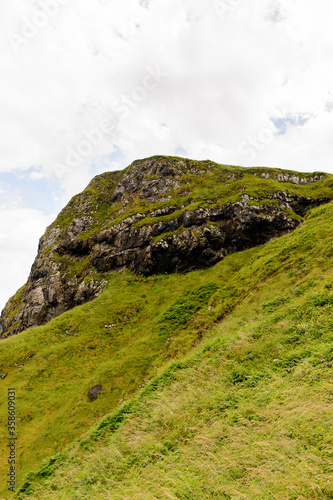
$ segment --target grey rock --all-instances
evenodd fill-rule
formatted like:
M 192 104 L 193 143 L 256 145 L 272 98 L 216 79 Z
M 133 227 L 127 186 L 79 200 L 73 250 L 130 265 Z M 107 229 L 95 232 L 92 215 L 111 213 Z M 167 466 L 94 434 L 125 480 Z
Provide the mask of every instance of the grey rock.
M 2 337 L 19 332 L 31 327 L 44 324 L 65 311 L 97 297 L 106 285 L 110 273 L 119 272 L 127 268 L 135 273 L 146 276 L 163 273 L 186 272 L 211 266 L 222 260 L 227 253 L 235 252 L 268 242 L 273 238 L 291 231 L 299 225 L 301 221 L 289 216 L 290 211 L 302 216 L 305 211 L 330 200 L 292 196 L 282 191 L 275 192 L 272 198 L 277 204 L 263 204 L 244 193 L 239 202 L 218 206 L 210 200 L 204 208 L 192 208 L 188 205 L 165 202 L 165 206 L 149 209 L 150 203 L 178 197 L 174 191 L 188 183 L 187 177 L 181 185 L 181 179 L 184 174 L 202 175 L 215 167 L 209 162 L 202 162 L 207 171 L 190 160 L 156 157 L 134 162 L 125 172 L 103 173 L 98 182 L 106 186 L 104 190 L 93 185 L 92 192 L 101 191 L 100 198 L 87 199 L 83 193 L 73 198 L 41 238 L 37 255 L 19 304 L 13 314 L 13 298 L 7 303 L 1 315 Z M 142 200 L 146 213 L 129 214 L 122 222 L 112 226 L 112 220 L 99 225 L 95 213 L 100 202 L 111 204 L 116 203 L 115 217 L 123 212 L 133 198 Z M 282 182 L 304 183 L 319 181 L 323 176 L 315 174 L 310 178 L 280 173 L 277 178 Z M 176 213 L 174 217 L 164 220 L 158 218 Z M 266 173 L 259 174 L 265 179 L 274 174 Z M 236 174 L 229 174 L 229 181 L 236 178 Z M 99 228 L 89 236 L 90 228 Z M 81 266 L 85 258 L 89 263 Z M 150 223 L 143 224 L 146 217 Z
M 88 396 L 91 401 L 92 401 L 96 400 L 99 394 L 102 389 L 102 386 L 100 385 L 95 385 L 95 386 L 91 388 L 88 392 Z

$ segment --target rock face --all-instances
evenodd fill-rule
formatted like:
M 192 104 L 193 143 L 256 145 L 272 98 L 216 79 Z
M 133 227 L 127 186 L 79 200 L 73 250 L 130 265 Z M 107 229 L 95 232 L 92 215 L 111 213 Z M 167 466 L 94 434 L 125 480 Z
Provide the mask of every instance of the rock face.
M 213 265 L 224 257 L 227 252 L 239 251 L 265 242 L 273 237 L 293 229 L 299 224 L 299 220 L 293 220 L 277 210 L 275 206 L 265 207 L 248 207 L 246 202 L 239 202 L 224 208 L 202 208 L 191 211 L 186 209 L 180 216 L 168 222 L 157 222 L 137 229 L 133 227 L 136 218 L 125 219 L 121 224 L 104 231 L 86 241 L 85 252 L 91 252 L 91 264 L 98 272 L 106 272 L 126 267 L 134 272 L 145 275 L 164 273 L 184 272 Z M 83 251 L 82 246 L 72 242 L 61 248 L 61 252 L 77 255 Z M 167 212 L 172 213 L 176 211 L 176 207 L 170 207 Z M 161 240 L 154 243 L 154 238 L 165 235 Z M 149 217 L 159 216 L 149 213 Z
M 121 271 L 126 268 L 135 273 L 147 276 L 162 273 L 186 272 L 214 265 L 228 253 L 240 251 L 261 244 L 297 228 L 307 210 L 330 200 L 330 196 L 321 196 L 326 178 L 325 174 L 298 175 L 291 173 L 221 166 L 208 161 L 198 162 L 178 158 L 155 157 L 137 161 L 122 172 L 112 172 L 96 177 L 82 193 L 73 198 L 41 238 L 36 259 L 25 287 L 8 302 L 1 315 L 2 337 L 7 336 L 46 322 L 65 311 L 96 297 L 112 277 L 110 273 Z M 318 192 L 311 196 L 302 192 L 309 183 L 318 185 Z M 292 189 L 276 188 L 279 182 L 298 184 Z

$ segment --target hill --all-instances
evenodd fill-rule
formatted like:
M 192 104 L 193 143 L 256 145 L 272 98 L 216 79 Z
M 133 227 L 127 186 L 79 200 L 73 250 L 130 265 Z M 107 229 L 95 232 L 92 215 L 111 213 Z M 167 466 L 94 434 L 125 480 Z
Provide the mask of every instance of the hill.
M 86 189 L 71 200 L 40 240 L 37 258 L 32 267 L 28 281 L 8 303 L 1 315 L 2 337 L 6 337 L 31 327 L 43 324 L 67 310 L 95 298 L 110 280 L 109 274 L 127 269 L 137 274 L 147 276 L 164 273 L 185 272 L 214 265 L 228 254 L 258 245 L 292 230 L 299 225 L 306 211 L 332 199 L 332 176 L 321 173 L 305 174 L 275 169 L 230 167 L 207 161 L 200 162 L 174 157 L 155 157 L 135 162 L 122 172 L 108 172 L 94 178 Z
M 59 499 L 89 498 L 104 499 L 207 498 L 294 499 L 333 498 L 330 412 L 332 408 L 332 330 L 333 278 L 331 230 L 333 207 L 331 203 L 294 217 L 297 222 L 294 231 L 254 248 L 226 255 L 215 266 L 190 272 L 145 276 L 127 270 L 108 276 L 108 283 L 98 297 L 55 318 L 45 325 L 30 329 L 0 341 L 1 402 L 6 401 L 8 387 L 15 387 L 18 398 L 18 498 Z M 317 181 L 306 184 L 293 184 L 290 177 L 283 179 L 283 192 L 289 197 L 301 197 L 294 189 L 301 189 L 309 207 L 330 198 L 332 177 L 319 175 Z M 241 169 L 242 182 L 267 182 L 280 192 L 279 171 L 260 169 L 248 174 Z M 7 474 L 6 425 L 7 405 L 0 405 L 1 439 L 1 476 Z M 1 495 L 11 498 L 3 487 Z M 229 172 L 236 167 L 221 167 Z M 244 196 L 244 189 L 234 196 Z M 36 471 L 25 480 L 26 473 Z

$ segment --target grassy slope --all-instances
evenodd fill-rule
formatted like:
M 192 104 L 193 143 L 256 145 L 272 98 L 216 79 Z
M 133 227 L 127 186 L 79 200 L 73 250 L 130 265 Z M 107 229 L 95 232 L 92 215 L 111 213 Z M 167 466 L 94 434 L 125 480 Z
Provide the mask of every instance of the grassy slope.
M 294 184 L 277 180 L 280 174 L 299 177 L 305 179 L 313 177 L 315 173 L 301 173 L 293 171 L 262 167 L 248 168 L 218 164 L 210 161 L 197 161 L 175 157 L 157 157 L 156 160 L 166 160 L 173 162 L 182 173 L 178 180 L 180 188 L 170 191 L 171 200 L 165 200 L 165 194 L 160 195 L 161 200 L 152 203 L 141 199 L 138 193 L 132 198 L 127 195 L 128 205 L 124 208 L 121 202 L 112 203 L 113 193 L 123 176 L 131 166 L 122 171 L 104 173 L 95 177 L 81 194 L 75 195 L 50 227 L 59 229 L 64 235 L 75 218 L 81 218 L 86 211 L 92 219 L 92 226 L 77 239 L 85 239 L 105 229 L 121 223 L 125 219 L 139 213 L 146 215 L 158 209 L 170 206 L 179 208 L 174 212 L 166 216 L 146 217 L 136 223 L 134 228 L 175 219 L 188 210 L 194 210 L 200 207 L 212 208 L 240 201 L 245 194 L 251 197 L 248 205 L 280 205 L 272 197 L 277 191 L 282 191 L 292 196 L 301 196 L 316 199 L 322 198 L 333 199 L 333 175 L 316 172 L 324 178 L 316 182 L 307 184 Z M 67 278 L 84 278 L 86 282 L 91 280 L 102 281 L 108 276 L 94 272 L 86 274 L 89 268 L 91 271 L 91 254 L 84 257 L 67 256 L 59 256 L 56 249 L 59 242 L 52 247 L 46 248 L 43 252 L 49 264 L 54 261 L 61 265 L 61 273 L 67 274 Z M 15 317 L 20 309 L 22 297 L 25 288 L 25 284 L 7 304 L 7 317 Z M 154 244 L 165 237 L 182 232 L 185 228 L 181 227 L 174 231 L 154 237 Z M 294 219 L 301 219 L 292 210 L 286 209 L 287 215 Z M 262 174 L 270 174 L 270 179 L 263 179 Z M 190 171 L 194 170 L 205 173 L 198 175 Z M 10 337 L 11 329 L 4 335 Z
M 1 393 L 9 386 L 15 385 L 19 395 L 21 463 L 21 477 L 28 469 L 27 462 L 37 465 L 41 458 L 62 448 L 85 428 L 117 404 L 121 397 L 128 398 L 142 383 L 153 375 L 158 374 L 142 391 L 95 425 L 92 431 L 72 445 L 54 461 L 48 462 L 21 494 L 20 498 L 49 499 L 203 499 L 207 498 L 308 500 L 333 498 L 332 470 L 333 466 L 331 414 L 333 407 L 332 363 L 333 359 L 333 238 L 332 234 L 333 208 L 332 204 L 315 210 L 296 231 L 264 246 L 230 256 L 213 268 L 183 276 L 164 276 L 147 279 L 134 278 L 129 275 L 117 276 L 114 283 L 95 301 L 65 314 L 47 325 L 1 342 L 2 358 L 8 360 L 8 378 L 1 382 Z M 103 383 L 103 391 L 95 403 L 87 402 L 86 391 L 96 383 Z M 164 370 L 163 365 L 169 358 L 186 353 L 196 343 L 195 352 Z M 13 368 L 13 363 L 27 356 L 30 351 L 38 351 L 21 372 Z M 119 324 L 110 335 L 105 333 L 104 322 Z M 120 319 L 131 310 L 128 325 L 122 325 Z M 1 429 L 5 426 L 2 406 Z

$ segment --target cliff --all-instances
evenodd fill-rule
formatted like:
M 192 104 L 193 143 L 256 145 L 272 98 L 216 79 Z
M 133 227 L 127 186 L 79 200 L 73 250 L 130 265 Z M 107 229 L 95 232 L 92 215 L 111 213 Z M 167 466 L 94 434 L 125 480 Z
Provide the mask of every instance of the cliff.
M 82 193 L 74 197 L 45 232 L 40 241 L 37 256 L 33 264 L 28 281 L 6 305 L 1 315 L 2 338 L 34 326 L 43 324 L 67 310 L 97 297 L 112 277 L 112 273 L 128 269 L 134 273 L 146 276 L 164 273 L 182 273 L 211 266 L 223 259 L 225 255 L 263 244 L 296 228 L 302 221 L 306 211 L 331 200 L 333 195 L 332 177 L 323 173 L 305 174 L 277 169 L 232 167 L 208 161 L 196 161 L 174 157 L 154 157 L 136 161 L 123 171 L 105 173 L 94 178 Z

